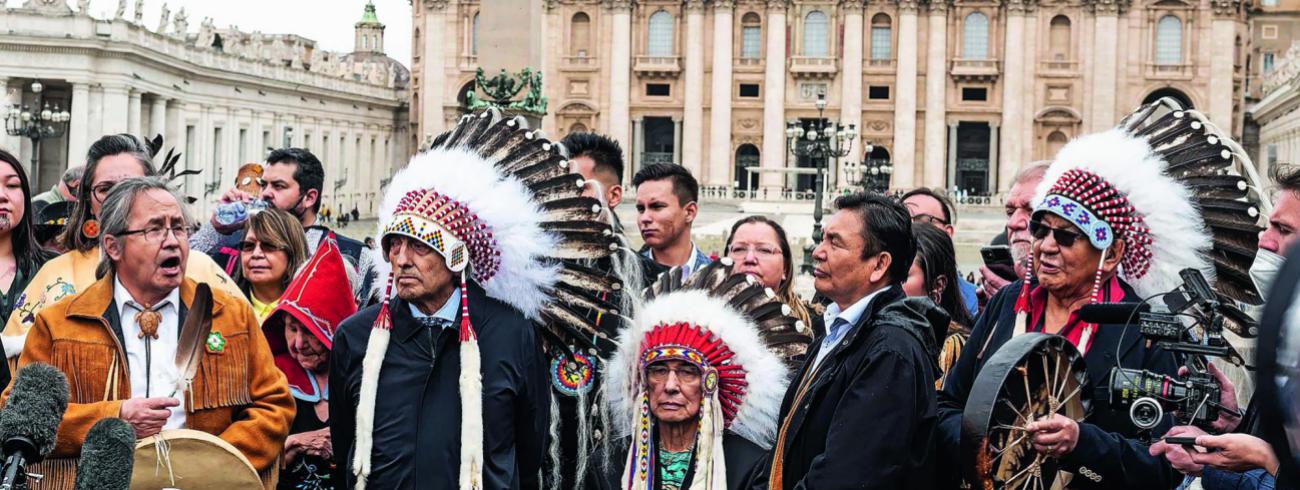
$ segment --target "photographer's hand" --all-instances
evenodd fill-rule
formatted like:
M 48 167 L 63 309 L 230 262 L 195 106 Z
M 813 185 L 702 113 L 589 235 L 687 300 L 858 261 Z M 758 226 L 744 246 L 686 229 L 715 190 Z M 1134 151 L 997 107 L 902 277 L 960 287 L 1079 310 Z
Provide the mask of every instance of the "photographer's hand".
M 1079 427 L 1077 422 L 1061 414 L 1055 414 L 1048 418 L 1042 419 L 1029 424 L 1026 429 L 1031 435 L 1032 447 L 1041 454 L 1052 457 L 1060 457 L 1072 452 L 1077 443 L 1079 434 Z
M 1166 443 L 1163 439 L 1153 444 L 1148 450 L 1151 455 L 1157 457 L 1164 456 L 1171 466 L 1181 473 L 1197 477 L 1201 476 L 1203 465 L 1196 463 L 1191 456 L 1192 451 L 1182 445 Z M 1189 436 L 1193 437 L 1207 434 L 1203 430 L 1194 426 L 1178 426 L 1170 429 L 1165 435 L 1166 437 L 1177 436 Z
M 1228 377 L 1217 368 L 1213 362 L 1207 362 L 1207 372 L 1215 378 L 1220 386 L 1219 404 L 1223 407 L 1217 419 L 1211 422 L 1211 428 L 1218 433 L 1228 433 L 1233 432 L 1241 421 L 1241 417 L 1236 413 L 1240 411 L 1236 396 L 1235 386 Z M 1185 378 L 1189 373 L 1185 366 L 1179 368 L 1178 375 Z
M 1190 456 L 1194 462 L 1230 471 L 1241 472 L 1257 468 L 1262 468 L 1276 476 L 1279 462 L 1271 446 L 1266 442 L 1256 437 L 1244 434 L 1225 434 L 1217 436 L 1204 435 L 1197 438 L 1196 444 L 1209 450 L 1218 450 L 1204 453 L 1194 453 Z

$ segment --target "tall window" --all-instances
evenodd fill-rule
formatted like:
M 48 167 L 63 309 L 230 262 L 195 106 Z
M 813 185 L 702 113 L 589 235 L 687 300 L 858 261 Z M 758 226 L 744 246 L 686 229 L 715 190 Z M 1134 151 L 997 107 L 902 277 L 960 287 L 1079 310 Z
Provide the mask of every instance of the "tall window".
M 889 16 L 883 13 L 878 13 L 872 19 L 871 30 L 870 59 L 875 60 L 887 60 L 892 58 L 892 44 L 891 21 Z
M 803 56 L 814 57 L 825 57 L 829 56 L 829 23 L 826 15 L 822 11 L 814 10 L 805 15 L 804 23 Z
M 742 19 L 742 35 L 741 58 L 750 59 L 756 59 L 761 57 L 761 19 L 756 13 L 748 12 Z
M 962 59 L 988 59 L 988 18 L 980 12 L 971 12 L 965 19 L 963 23 L 963 44 Z
M 477 55 L 478 36 L 479 14 L 476 12 L 473 17 L 471 23 L 471 49 L 470 51 L 471 55 Z
M 1262 0 L 1262 5 L 1268 7 L 1274 7 L 1278 6 L 1278 0 Z
M 1263 53 L 1262 58 L 1262 64 L 1261 66 L 1262 74 L 1267 74 L 1272 72 L 1274 68 L 1274 53 Z
M 674 43 L 673 28 L 673 16 L 666 11 L 660 10 L 651 15 L 649 19 L 649 26 L 647 52 L 648 56 L 672 56 Z
M 1072 58 L 1070 51 L 1071 25 L 1069 18 L 1064 15 L 1057 15 L 1050 21 L 1050 59 L 1056 61 L 1064 61 Z
M 1155 62 L 1159 65 L 1167 65 L 1180 64 L 1182 60 L 1181 52 L 1182 42 L 1182 21 L 1177 17 L 1170 14 L 1159 19 L 1156 29 Z
M 590 55 L 590 19 L 588 15 L 580 11 L 574 15 L 571 21 L 570 44 L 570 53 L 575 56 L 584 58 Z

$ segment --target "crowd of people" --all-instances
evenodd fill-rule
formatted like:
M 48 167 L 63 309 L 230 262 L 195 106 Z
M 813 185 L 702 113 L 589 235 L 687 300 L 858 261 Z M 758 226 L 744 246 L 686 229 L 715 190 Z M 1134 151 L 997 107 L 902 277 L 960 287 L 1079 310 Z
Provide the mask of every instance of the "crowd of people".
M 1130 127 L 1080 137 L 1051 161 L 1023 164 L 1005 197 L 1006 226 L 991 245 L 1003 245 L 1011 260 L 959 271 L 954 243 L 959 210 L 942 190 L 918 188 L 891 195 L 857 192 L 836 198 L 812 255 L 813 298 L 798 295 L 792 242 L 773 217 L 746 214 L 733 222 L 719 258 L 702 254 L 690 232 L 699 214 L 699 183 L 684 166 L 654 163 L 636 171 L 627 194 L 620 142 L 588 132 L 549 142 L 517 119 L 489 111 L 466 116 L 412 159 L 383 192 L 375 237 L 357 241 L 328 226 L 359 215 L 321 205 L 324 165 L 306 148 L 277 148 L 224 192 L 213 215 L 197 220 L 186 211 L 187 198 L 155 168 L 158 144 L 130 134 L 105 135 L 86 149 L 85 165 L 68 169 L 51 189 L 36 196 L 19 160 L 0 149 L 0 313 L 5 315 L 0 385 L 31 363 L 49 363 L 67 375 L 70 399 L 51 455 L 27 469 L 44 477 L 32 488 L 72 488 L 87 431 L 100 419 L 121 418 L 141 440 L 162 440 L 196 430 L 222 442 L 247 462 L 247 480 L 282 489 L 383 488 L 801 489 L 806 488 L 952 489 L 989 484 L 971 478 L 962 422 L 980 374 L 1004 346 L 1023 334 L 1061 336 L 1076 350 L 1092 383 L 1104 383 L 1113 368 L 1141 369 L 1175 378 L 1187 372 L 1175 357 L 1121 324 L 1098 324 L 1082 318 L 1080 308 L 1091 303 L 1138 302 L 1175 287 L 1182 269 L 1215 270 L 1215 235 L 1192 188 L 1166 170 L 1172 163 Z M 1212 362 L 1207 369 L 1223 387 L 1220 417 L 1209 426 L 1179 425 L 1171 413 L 1154 428 L 1137 427 L 1124 407 L 1095 402 L 1085 419 L 1051 411 L 1021 420 L 1026 449 L 1059 467 L 1069 488 L 1186 488 L 1195 477 L 1207 489 L 1290 488 L 1279 467 L 1287 452 L 1264 441 L 1275 427 Z M 1220 273 L 1219 286 L 1266 294 L 1300 225 L 1300 170 L 1272 174 L 1269 212 L 1242 287 Z M 633 213 L 642 248 L 632 249 L 617 213 Z M 227 475 L 182 475 L 225 483 Z M 1165 441 L 1165 436 L 1194 437 L 1194 443 Z

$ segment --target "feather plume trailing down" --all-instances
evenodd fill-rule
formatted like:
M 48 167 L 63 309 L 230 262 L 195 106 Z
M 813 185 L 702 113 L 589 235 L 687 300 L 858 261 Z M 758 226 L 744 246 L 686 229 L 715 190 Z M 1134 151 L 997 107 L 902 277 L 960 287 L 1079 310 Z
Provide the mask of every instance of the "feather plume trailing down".
M 175 363 L 181 376 L 177 381 L 176 393 L 185 392 L 187 399 L 191 390 L 190 385 L 197 372 L 207 338 L 211 330 L 212 320 L 212 296 L 210 286 L 206 283 L 199 283 L 196 287 L 195 292 L 178 340 L 175 359 Z M 187 408 L 193 410 L 192 404 Z
M 1047 190 L 1066 169 L 1077 168 L 1098 172 L 1127 196 L 1150 230 L 1151 270 L 1134 278 L 1121 273 L 1141 296 L 1168 291 L 1183 283 L 1177 272 L 1190 266 L 1203 272 L 1224 302 L 1257 305 L 1263 300 L 1249 276 L 1249 268 L 1254 259 L 1261 219 L 1272 209 L 1252 161 L 1230 137 L 1197 111 L 1184 109 L 1173 99 L 1166 98 L 1141 106 L 1121 120 L 1115 129 L 1078 138 L 1062 149 L 1039 188 L 1035 202 L 1040 202 Z
M 602 298 L 608 292 L 621 290 L 625 281 L 616 275 L 579 265 L 607 258 L 619 250 L 620 243 L 612 225 L 603 216 L 604 207 L 598 199 L 582 196 L 585 180 L 573 170 L 560 145 L 547 140 L 541 131 L 530 129 L 522 117 L 506 117 L 497 110 L 491 109 L 463 116 L 454 128 L 434 139 L 426 152 L 414 158 L 409 166 L 394 177 L 388 195 L 398 199 L 408 190 L 433 187 L 468 205 L 486 223 L 494 223 L 492 232 L 499 242 L 510 242 L 502 251 L 501 273 L 481 283 L 488 295 L 511 304 L 541 326 L 548 343 L 566 346 L 590 346 L 599 336 L 594 312 L 618 315 L 618 309 Z M 381 207 L 380 228 L 392 218 L 381 210 L 394 208 L 386 203 Z M 476 190 L 465 181 L 490 182 Z

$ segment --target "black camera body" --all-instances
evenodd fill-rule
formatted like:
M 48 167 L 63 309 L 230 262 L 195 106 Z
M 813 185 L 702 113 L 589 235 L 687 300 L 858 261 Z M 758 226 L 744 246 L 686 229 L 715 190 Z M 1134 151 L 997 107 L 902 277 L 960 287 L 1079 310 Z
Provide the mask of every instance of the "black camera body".
M 1137 325 L 1141 335 L 1148 343 L 1174 354 L 1183 354 L 1188 374 L 1181 378 L 1139 369 L 1114 368 L 1103 386 L 1098 387 L 1098 398 L 1108 401 L 1113 408 L 1128 408 L 1131 421 L 1140 429 L 1149 430 L 1158 426 L 1165 413 L 1174 413 L 1180 425 L 1193 425 L 1208 429 L 1225 408 L 1220 405 L 1221 386 L 1216 378 L 1206 371 L 1204 356 L 1230 358 L 1237 355 L 1223 333 L 1223 305 L 1199 271 L 1189 268 L 1180 272 L 1185 284 L 1163 296 L 1170 311 L 1154 311 L 1137 313 Z M 1199 338 L 1192 334 L 1193 327 L 1202 326 Z M 1184 317 L 1192 317 L 1195 321 L 1189 326 L 1184 323 Z

